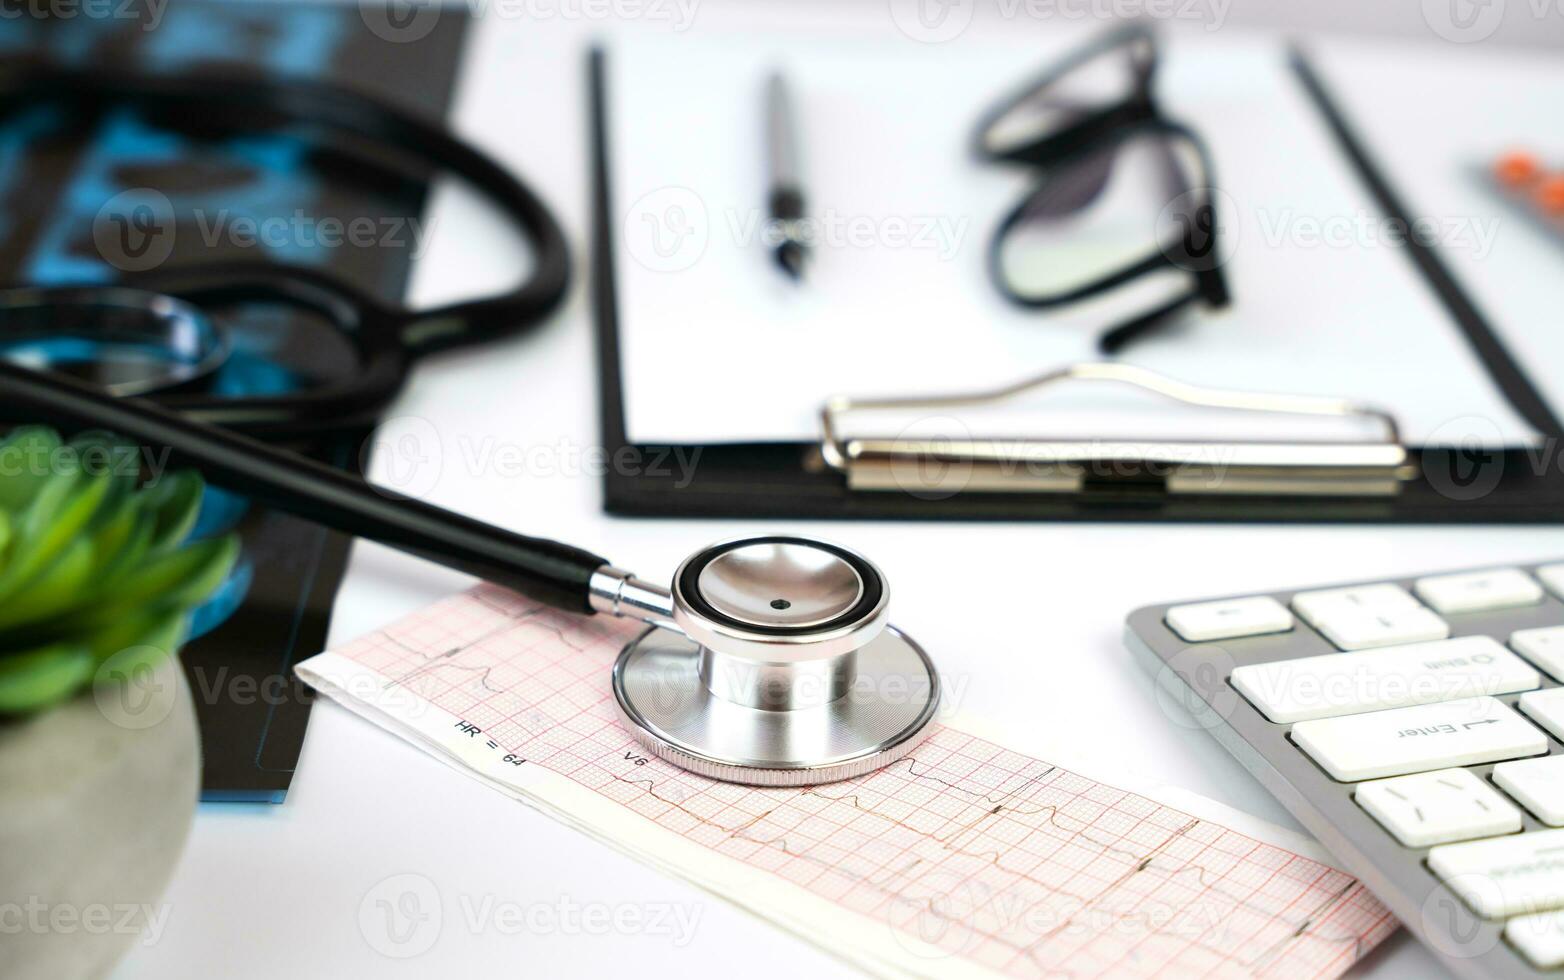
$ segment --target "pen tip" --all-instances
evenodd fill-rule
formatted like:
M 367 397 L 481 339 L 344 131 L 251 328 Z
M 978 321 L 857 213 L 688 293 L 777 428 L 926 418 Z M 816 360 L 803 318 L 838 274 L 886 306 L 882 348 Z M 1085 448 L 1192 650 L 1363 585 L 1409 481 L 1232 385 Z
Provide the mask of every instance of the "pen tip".
M 804 271 L 805 259 L 805 251 L 797 242 L 786 242 L 777 248 L 775 256 L 778 265 L 789 277 L 796 281 L 802 280 Z

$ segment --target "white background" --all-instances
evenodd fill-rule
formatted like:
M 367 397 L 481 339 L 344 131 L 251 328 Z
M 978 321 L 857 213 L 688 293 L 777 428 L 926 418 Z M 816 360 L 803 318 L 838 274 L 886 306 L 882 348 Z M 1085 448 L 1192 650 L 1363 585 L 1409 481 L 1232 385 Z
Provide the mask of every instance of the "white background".
M 396 411 L 429 422 L 446 460 L 428 499 L 499 525 L 581 544 L 656 578 L 691 550 L 722 536 L 784 529 L 833 537 L 869 553 L 890 575 L 898 624 L 918 637 L 948 674 L 968 680 L 963 710 L 1039 742 L 1055 741 L 1286 824 L 1291 820 L 1209 736 L 1170 724 L 1120 642 L 1123 617 L 1135 606 L 1158 601 L 1564 556 L 1564 528 L 865 524 L 615 520 L 602 515 L 598 479 L 571 466 L 572 454 L 595 444 L 595 386 L 586 302 L 579 279 L 562 313 L 531 337 L 444 358 L 421 369 Z M 332 704 L 317 705 L 292 791 L 282 806 L 203 805 L 185 858 L 168 894 L 169 920 L 158 943 L 134 950 L 116 974 L 119 979 L 209 977 L 681 976 L 741 972 L 748 978 L 851 975 L 838 960 L 486 789 Z M 558 15 L 540 20 L 493 19 L 473 41 L 454 125 L 521 171 L 559 212 L 579 258 L 584 256 L 587 209 L 584 46 L 587 37 L 626 26 Z M 696 938 L 681 949 L 662 936 L 502 933 L 465 927 L 459 902 L 520 903 L 677 903 L 701 907 Z M 333 642 L 341 642 L 465 585 L 460 577 L 372 545 L 359 544 L 334 619 Z M 422 301 L 480 290 L 503 279 L 514 258 L 458 200 L 436 214 L 436 244 L 419 265 L 415 293 Z M 415 959 L 388 960 L 368 944 L 358 926 L 360 905 L 380 881 L 406 872 L 428 877 L 445 903 L 444 927 L 431 949 Z M 891 30 L 884 4 L 804 4 L 789 8 L 707 2 L 692 29 L 745 25 L 875 33 Z M 532 450 L 527 474 L 467 471 L 460 447 L 490 438 Z M 1359 968 L 1382 977 L 1438 975 L 1440 967 L 1403 935 Z M 1439 38 L 1414 14 L 1381 23 L 1456 59 L 1464 49 Z M 981 18 L 973 30 L 1047 31 L 1048 22 L 992 23 Z M 1533 38 L 1560 31 L 1554 20 L 1531 18 L 1516 30 Z M 704 366 L 692 351 L 688 375 L 668 383 L 698 385 Z

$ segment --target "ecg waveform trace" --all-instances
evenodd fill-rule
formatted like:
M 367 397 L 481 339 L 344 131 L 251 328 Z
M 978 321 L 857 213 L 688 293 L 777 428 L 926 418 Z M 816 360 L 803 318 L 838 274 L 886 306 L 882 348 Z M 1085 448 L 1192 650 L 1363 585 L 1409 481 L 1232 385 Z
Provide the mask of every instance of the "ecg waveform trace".
M 1333 977 L 1397 928 L 1391 914 L 1349 875 L 1289 850 L 947 727 L 937 730 L 909 757 L 866 777 L 812 788 L 766 789 L 717 782 L 678 769 L 647 755 L 619 725 L 607 683 L 608 667 L 635 626 L 605 617 L 570 617 L 493 586 L 478 586 L 336 651 L 480 730 L 493 749 L 558 774 L 710 850 L 794 883 L 820 899 L 886 923 L 909 950 L 955 955 L 1014 976 Z

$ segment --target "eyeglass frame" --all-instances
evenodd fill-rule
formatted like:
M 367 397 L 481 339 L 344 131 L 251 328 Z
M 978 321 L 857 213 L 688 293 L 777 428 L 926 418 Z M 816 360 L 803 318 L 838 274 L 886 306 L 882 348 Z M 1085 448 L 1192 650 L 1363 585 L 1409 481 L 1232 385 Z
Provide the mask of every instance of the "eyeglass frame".
M 972 147 L 979 158 L 988 162 L 1022 164 L 1044 170 L 1043 176 L 997 224 L 987 254 L 988 273 L 1004 298 L 1029 310 L 1055 308 L 1078 303 L 1155 272 L 1173 268 L 1193 275 L 1195 288 L 1166 303 L 1109 329 L 1097 341 L 1103 353 L 1112 353 L 1161 324 L 1174 313 L 1199 300 L 1218 309 L 1232 301 L 1226 279 L 1215 256 L 1219 225 L 1212 195 L 1214 170 L 1207 144 L 1193 129 L 1162 114 L 1152 87 L 1160 59 L 1156 34 L 1143 24 L 1131 24 L 1119 28 L 1070 53 L 996 105 L 979 120 Z M 1028 295 L 1013 288 L 1002 271 L 1002 252 L 1010 232 L 1024 221 L 1030 207 L 1049 185 L 1050 172 L 1061 170 L 1091 154 L 1148 133 L 1183 139 L 1195 150 L 1205 180 L 1202 187 L 1189 186 L 1185 193 L 1205 190 L 1206 196 L 1190 212 L 1204 218 L 1208 230 L 1205 248 L 1191 248 L 1195 227 L 1186 227 L 1176 246 L 1161 244 L 1143 258 L 1075 289 L 1044 295 Z M 1130 92 L 1123 99 L 1085 115 L 1054 132 L 1006 150 L 994 151 L 984 139 L 997 123 L 1029 99 L 1096 58 L 1117 47 L 1127 48 L 1134 73 Z

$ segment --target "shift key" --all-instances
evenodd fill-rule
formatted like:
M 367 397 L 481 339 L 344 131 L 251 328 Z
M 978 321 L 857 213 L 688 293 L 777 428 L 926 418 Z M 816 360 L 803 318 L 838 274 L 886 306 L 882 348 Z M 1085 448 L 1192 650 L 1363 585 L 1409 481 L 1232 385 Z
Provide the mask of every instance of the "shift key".
M 1231 682 L 1273 722 L 1287 723 L 1473 697 L 1529 691 L 1541 685 L 1541 675 L 1532 666 L 1488 636 L 1475 635 L 1437 641 L 1247 665 L 1234 669 Z
M 1296 744 L 1337 781 L 1350 782 L 1541 755 L 1548 747 L 1546 736 L 1500 700 L 1487 696 L 1303 722 L 1294 725 L 1291 735 Z

